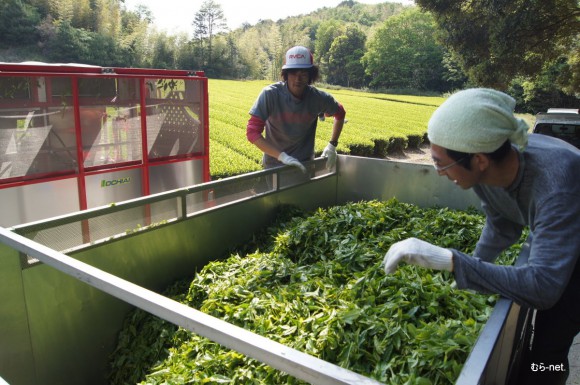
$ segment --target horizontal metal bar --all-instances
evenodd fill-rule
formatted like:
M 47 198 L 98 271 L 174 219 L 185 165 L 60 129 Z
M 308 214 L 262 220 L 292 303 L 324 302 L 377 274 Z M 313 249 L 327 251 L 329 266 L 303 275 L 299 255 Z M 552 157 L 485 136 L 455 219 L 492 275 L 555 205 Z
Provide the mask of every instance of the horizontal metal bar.
M 382 383 L 296 350 L 211 316 L 94 267 L 21 236 L 7 229 L 0 227 L 0 242 L 33 257 L 54 268 L 113 296 L 166 320 L 229 348 L 237 351 L 314 385 L 338 385 L 342 384 L 377 385 Z
M 177 198 L 204 191 L 209 191 L 217 187 L 222 187 L 240 183 L 258 177 L 281 173 L 294 166 L 281 166 L 279 167 L 242 174 L 218 180 L 198 184 L 190 187 L 177 189 L 149 195 L 113 204 L 107 206 L 103 206 L 41 220 L 13 226 L 9 228 L 19 234 L 24 234 L 46 229 L 93 218 L 99 216 L 114 213 L 125 210 L 144 206 L 171 198 Z M 325 158 L 317 158 L 311 161 L 304 162 L 305 166 L 320 164 L 327 161 Z M 337 171 L 333 171 L 322 177 L 334 175 Z M 320 175 L 311 179 L 321 179 Z M 219 207 L 222 205 L 218 205 L 214 207 Z

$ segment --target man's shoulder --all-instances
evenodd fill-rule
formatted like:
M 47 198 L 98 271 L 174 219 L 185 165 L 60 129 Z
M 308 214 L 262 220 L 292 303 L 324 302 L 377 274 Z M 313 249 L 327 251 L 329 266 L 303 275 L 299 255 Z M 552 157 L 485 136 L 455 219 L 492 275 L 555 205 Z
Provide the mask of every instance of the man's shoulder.
M 309 93 L 316 96 L 328 97 L 332 97 L 332 95 L 328 92 L 322 90 L 312 85 L 309 85 Z
M 281 82 L 270 84 L 263 88 L 257 100 L 262 103 L 267 101 L 270 102 L 279 99 L 284 96 L 287 92 L 287 88 L 285 87 L 285 83 Z
M 272 93 L 278 93 L 282 92 L 286 89 L 285 84 L 284 82 L 277 82 L 268 85 L 263 88 L 263 92 Z
M 530 134 L 528 137 L 528 145 L 525 150 L 528 154 L 532 154 L 539 157 L 552 158 L 558 159 L 563 157 L 571 159 L 576 162 L 580 161 L 580 149 L 561 139 L 540 134 Z
M 548 186 L 564 186 L 573 187 L 577 192 L 580 187 L 580 179 L 576 177 L 580 166 L 580 150 L 568 143 L 560 139 L 542 135 L 543 134 L 530 134 L 527 146 L 524 152 L 525 164 L 528 174 L 532 175 L 535 182 L 541 188 Z M 543 184 L 547 185 L 542 187 Z

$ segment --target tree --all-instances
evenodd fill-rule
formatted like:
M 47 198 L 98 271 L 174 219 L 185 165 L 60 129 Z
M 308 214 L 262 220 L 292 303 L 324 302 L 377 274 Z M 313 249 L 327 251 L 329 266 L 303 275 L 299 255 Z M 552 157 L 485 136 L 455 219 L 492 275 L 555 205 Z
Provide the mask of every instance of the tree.
M 307 47 L 312 50 L 312 41 L 315 36 L 318 25 L 312 21 L 305 18 L 292 18 L 283 23 L 276 23 L 280 32 L 281 45 L 283 48 L 280 53 L 279 60 L 282 61 L 286 50 L 294 46 L 299 45 Z
M 121 19 L 122 21 L 121 10 L 119 4 L 119 0 L 91 0 L 94 5 L 93 13 L 95 18 L 95 27 L 94 31 L 106 36 L 116 39 L 120 35 Z
M 330 48 L 334 40 L 343 33 L 344 24 L 337 20 L 331 19 L 323 22 L 319 25 L 316 34 L 316 39 L 314 47 L 314 51 L 317 57 L 322 74 L 328 73 L 328 65 Z
M 121 35 L 117 41 L 120 50 L 124 55 L 126 65 L 132 67 L 142 67 L 146 66 L 147 59 L 151 57 L 151 53 L 148 49 L 149 26 L 152 21 L 152 15 L 150 10 L 144 6 L 138 6 L 135 11 L 122 11 L 121 16 Z
M 56 32 L 48 35 L 44 46 L 47 58 L 54 62 L 70 62 L 97 65 L 106 66 L 119 66 L 125 64 L 119 52 L 118 47 L 115 42 L 111 37 L 92 32 L 82 28 L 75 28 L 71 26 L 70 22 L 66 21 L 57 24 Z
M 227 53 L 226 57 L 227 57 L 231 75 L 230 76 L 234 78 L 238 76 L 237 60 L 238 56 L 238 49 L 234 36 L 230 34 L 225 37 L 227 49 Z
M 74 0 L 51 0 L 48 2 L 49 6 L 49 11 L 50 13 L 56 21 L 69 23 L 73 28 L 80 27 L 80 26 L 73 26 L 74 10 Z
M 515 76 L 538 76 L 545 68 L 545 63 L 552 63 L 559 60 L 563 57 L 568 58 L 571 47 L 578 40 L 580 28 L 580 8 L 577 0 L 488 0 L 482 1 L 460 0 L 415 0 L 419 6 L 433 13 L 441 32 L 440 41 L 455 53 L 473 83 L 505 90 Z
M 153 68 L 170 69 L 176 69 L 176 59 L 175 36 L 169 36 L 164 32 L 155 34 L 155 42 L 153 50 L 152 61 L 151 65 Z
M 39 35 L 35 28 L 40 22 L 40 16 L 36 9 L 31 6 L 24 3 L 20 0 L 3 0 L 0 4 L 0 36 L 3 36 L 0 40 L 0 47 L 6 47 L 27 44 L 33 44 L 38 40 Z
M 206 40 L 207 42 L 207 65 L 212 66 L 212 40 L 215 34 L 227 28 L 226 21 L 221 5 L 212 0 L 205 0 L 202 4 L 200 9 L 196 14 L 193 22 L 194 30 L 194 37 L 198 40 L 200 48 L 203 50 L 203 45 Z
M 433 18 L 429 13 L 422 12 L 416 8 L 412 8 L 396 16 L 390 18 L 378 29 L 368 45 L 368 49 L 363 59 L 367 75 L 371 78 L 370 87 L 447 91 L 447 85 L 442 79 L 446 69 L 442 65 L 444 50 L 435 40 L 434 35 L 436 30 Z
M 563 81 L 567 82 L 568 79 L 562 80 L 568 76 L 571 76 L 569 63 L 563 57 L 561 60 L 550 64 L 538 75 L 533 77 L 518 77 L 511 82 L 508 91 L 509 94 L 516 98 L 519 111 L 535 114 L 539 112 L 544 112 L 548 108 L 557 106 L 563 108 L 578 108 L 579 102 L 578 98 L 572 93 L 567 93 L 561 85 Z
M 87 42 L 91 39 L 87 30 L 73 28 L 69 21 L 63 21 L 59 23 L 55 34 L 50 35 L 44 46 L 47 57 L 54 62 L 67 62 L 91 64 L 95 64 L 82 61 L 89 55 Z
M 268 59 L 269 69 L 265 70 L 269 73 L 269 79 L 273 81 L 279 80 L 282 66 L 283 64 L 283 59 L 286 49 L 283 47 L 282 36 L 279 26 L 275 23 L 269 23 L 265 28 L 263 32 L 265 32 L 264 37 L 261 41 L 261 46 Z
M 328 78 L 329 83 L 352 87 L 360 87 L 364 85 L 364 69 L 361 60 L 365 52 L 366 35 L 358 27 L 351 25 L 346 28 L 343 34 L 334 39 L 329 50 L 328 69 L 329 73 Z
M 73 16 L 71 23 L 75 28 L 84 28 L 90 30 L 95 31 L 94 24 L 95 17 L 94 16 L 93 10 L 91 7 L 91 0 L 77 0 L 72 2 Z
M 242 72 L 241 76 L 256 79 L 263 79 L 269 76 L 269 68 L 264 68 L 263 63 L 269 60 L 267 55 L 262 48 L 260 31 L 256 28 L 250 28 L 237 36 L 237 42 L 239 49 L 238 55 L 239 61 L 244 68 Z

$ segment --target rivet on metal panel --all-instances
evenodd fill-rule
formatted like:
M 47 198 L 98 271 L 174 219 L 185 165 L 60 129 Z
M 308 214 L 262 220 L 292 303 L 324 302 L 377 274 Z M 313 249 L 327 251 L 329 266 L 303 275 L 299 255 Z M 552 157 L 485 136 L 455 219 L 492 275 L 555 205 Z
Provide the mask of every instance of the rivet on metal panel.
M 20 253 L 21 270 L 22 269 L 23 270 L 32 266 L 40 263 L 40 261 L 39 260 L 24 253 Z

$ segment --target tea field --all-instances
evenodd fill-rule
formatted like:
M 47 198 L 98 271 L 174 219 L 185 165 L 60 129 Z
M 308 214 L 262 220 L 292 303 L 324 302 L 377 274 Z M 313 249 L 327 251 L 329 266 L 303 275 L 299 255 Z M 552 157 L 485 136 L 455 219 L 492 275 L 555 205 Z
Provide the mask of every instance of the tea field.
M 339 90 L 332 90 L 320 88 L 329 92 L 342 104 L 347 112 L 346 121 L 337 149 L 338 153 L 372 157 L 384 157 L 391 151 L 408 147 L 417 147 L 424 139 L 428 120 L 433 112 L 443 101 L 443 97 L 396 95 L 373 93 L 343 89 Z M 217 179 L 253 171 L 260 170 L 262 153 L 246 139 L 246 124 L 249 118 L 249 111 L 262 88 L 271 83 L 267 81 L 238 81 L 209 79 L 210 165 L 211 179 Z M 318 123 L 315 147 L 315 151 L 318 156 L 327 144 L 331 134 L 333 118 Z

